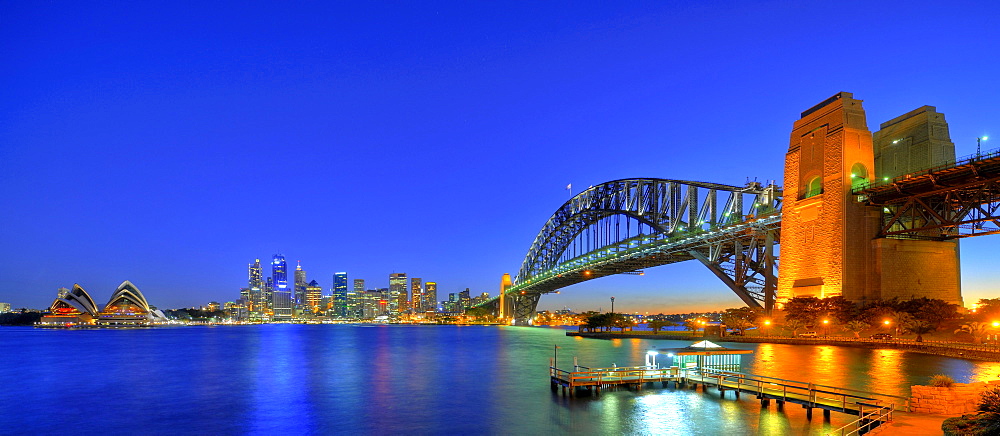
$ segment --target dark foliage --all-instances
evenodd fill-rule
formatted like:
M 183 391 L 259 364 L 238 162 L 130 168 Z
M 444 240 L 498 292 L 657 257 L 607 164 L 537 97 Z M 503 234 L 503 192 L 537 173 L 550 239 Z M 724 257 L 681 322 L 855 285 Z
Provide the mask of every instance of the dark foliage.
M 42 313 L 34 312 L 13 312 L 9 313 L 0 314 L 0 325 L 13 326 L 28 326 L 33 325 L 41 319 L 43 315 Z

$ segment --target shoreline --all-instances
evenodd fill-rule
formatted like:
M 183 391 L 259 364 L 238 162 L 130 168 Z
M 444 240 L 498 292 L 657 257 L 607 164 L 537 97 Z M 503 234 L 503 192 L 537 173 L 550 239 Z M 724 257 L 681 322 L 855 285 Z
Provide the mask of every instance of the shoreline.
M 706 339 L 715 342 L 748 343 L 773 343 L 795 345 L 829 345 L 875 349 L 893 349 L 972 360 L 995 362 L 1000 362 L 1000 346 L 947 342 L 919 342 L 903 340 L 879 340 L 832 337 L 808 338 L 740 336 L 712 337 L 670 334 L 648 334 L 601 332 L 582 332 L 568 331 L 566 336 L 596 339 L 632 339 L 671 340 L 697 341 Z

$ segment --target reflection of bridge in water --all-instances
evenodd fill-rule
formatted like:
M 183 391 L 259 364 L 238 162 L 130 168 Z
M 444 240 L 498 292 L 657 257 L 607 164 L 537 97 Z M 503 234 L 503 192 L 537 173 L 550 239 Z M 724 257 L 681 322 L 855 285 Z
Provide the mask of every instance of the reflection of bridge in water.
M 535 238 L 514 281 L 505 280 L 499 296 L 481 305 L 519 324 L 530 323 L 541 295 L 578 283 L 614 274 L 640 274 L 646 268 L 690 260 L 700 261 L 749 306 L 769 313 L 778 301 L 797 296 L 843 296 L 853 301 L 898 297 L 911 298 L 924 296 L 961 303 L 957 246 L 947 240 L 1000 232 L 1000 154 L 996 151 L 957 161 L 942 157 L 955 156 L 942 115 L 927 106 L 883 124 L 875 136 L 880 151 L 873 152 L 860 102 L 842 92 L 803 113 L 795 128 L 786 161 L 785 185 L 794 191 L 786 194 L 775 184 L 751 183 L 742 187 L 711 183 L 649 178 L 616 180 L 593 186 L 564 203 L 548 220 Z M 921 160 L 912 156 L 938 156 L 919 170 L 885 162 L 898 162 L 902 152 L 912 164 Z M 782 283 L 778 284 L 778 245 L 783 237 L 790 260 L 781 264 Z M 942 266 L 935 271 L 921 266 L 921 261 Z M 896 241 L 891 244 L 874 242 L 885 237 Z M 933 281 L 920 274 L 937 274 Z M 928 147 L 938 147 L 934 153 L 927 152 Z

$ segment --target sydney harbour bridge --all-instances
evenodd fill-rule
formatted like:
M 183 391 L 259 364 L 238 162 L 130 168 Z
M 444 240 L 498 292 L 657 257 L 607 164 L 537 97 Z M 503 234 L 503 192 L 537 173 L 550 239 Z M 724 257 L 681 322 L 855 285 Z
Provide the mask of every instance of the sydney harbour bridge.
M 513 280 L 504 280 L 500 295 L 480 305 L 517 324 L 529 324 L 541 296 L 581 282 L 616 274 L 642 274 L 644 269 L 684 261 L 697 261 L 706 267 L 748 306 L 770 313 L 779 301 L 778 284 L 781 235 L 790 229 L 782 229 L 786 193 L 775 183 L 750 182 L 743 186 L 654 178 L 635 178 L 610 181 L 589 187 L 561 205 L 541 227 Z M 897 175 L 879 169 L 874 160 L 866 166 L 877 170 L 872 173 L 847 159 L 843 190 L 827 175 L 825 194 L 843 197 L 850 206 L 865 211 L 871 225 L 856 228 L 867 241 L 883 238 L 917 241 L 948 241 L 959 238 L 1000 233 L 1000 151 L 992 151 Z M 806 207 L 817 207 L 808 202 L 814 180 L 786 195 Z M 789 165 L 786 159 L 786 185 L 801 185 L 789 179 Z M 784 222 L 800 225 L 800 214 L 796 210 L 796 220 Z M 819 105 L 803 113 L 803 119 L 812 114 Z M 849 93 L 842 93 L 845 102 L 852 101 Z

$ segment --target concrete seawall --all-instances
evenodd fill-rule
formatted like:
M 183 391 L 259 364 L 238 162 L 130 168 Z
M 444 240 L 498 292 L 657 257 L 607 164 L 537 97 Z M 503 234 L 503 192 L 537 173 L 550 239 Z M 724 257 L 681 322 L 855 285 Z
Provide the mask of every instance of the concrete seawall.
M 598 339 L 616 339 L 631 338 L 655 340 L 676 340 L 693 341 L 706 339 L 717 342 L 776 343 L 798 345 L 830 345 L 878 349 L 897 349 L 922 353 L 973 360 L 1000 362 L 1000 347 L 947 342 L 923 342 L 892 340 L 879 340 L 844 338 L 806 338 L 738 336 L 728 336 L 721 338 L 671 334 L 647 334 L 608 332 L 567 332 L 566 336 L 575 336 Z

